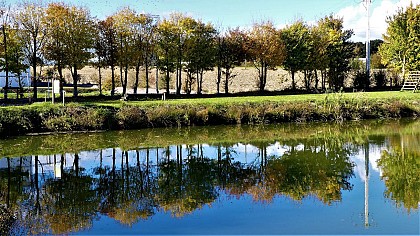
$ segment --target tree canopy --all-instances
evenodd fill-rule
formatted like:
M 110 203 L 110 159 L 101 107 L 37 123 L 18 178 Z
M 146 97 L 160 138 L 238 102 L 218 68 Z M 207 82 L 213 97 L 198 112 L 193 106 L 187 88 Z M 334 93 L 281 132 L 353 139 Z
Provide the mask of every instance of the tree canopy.
M 167 93 L 173 88 L 176 94 L 197 92 L 202 94 L 205 72 L 217 68 L 216 86 L 218 94 L 222 85 L 225 93 L 229 93 L 229 86 L 235 77 L 234 68 L 241 65 L 253 65 L 255 69 L 256 89 L 264 91 L 269 80 L 269 71 L 281 68 L 290 72 L 292 90 L 304 89 L 310 91 L 332 89 L 337 91 L 346 86 L 345 79 L 350 77 L 350 63 L 353 58 L 365 56 L 365 44 L 350 42 L 354 31 L 344 28 L 343 19 L 330 15 L 323 17 L 314 26 L 300 19 L 281 29 L 268 20 L 256 23 L 249 29 L 218 29 L 210 22 L 206 22 L 181 13 L 173 13 L 164 19 L 129 8 L 123 8 L 102 20 L 98 20 L 91 16 L 89 9 L 61 2 L 54 2 L 46 5 L 34 0 L 12 7 L 10 22 L 2 9 L 2 34 L 0 54 L 2 61 L 1 71 L 20 71 L 25 64 L 31 64 L 33 74 L 34 98 L 36 98 L 39 66 L 44 62 L 57 72 L 62 83 L 66 83 L 62 70 L 71 70 L 74 97 L 78 94 L 77 90 L 80 79 L 79 70 L 88 65 L 94 65 L 98 69 L 110 67 L 111 71 L 111 95 L 115 95 L 116 79 L 120 80 L 123 95 L 127 94 L 128 86 L 132 87 L 134 93 L 138 93 L 138 87 L 144 85 L 149 94 L 150 73 L 153 67 L 164 75 L 163 79 Z M 420 29 L 416 26 L 420 24 L 420 7 L 411 5 L 406 9 L 399 9 L 397 14 L 386 19 L 389 25 L 383 41 L 379 40 L 372 40 L 373 60 L 376 68 L 383 68 L 380 62 L 403 73 L 408 70 L 420 69 L 419 54 Z M 133 82 L 129 81 L 129 70 L 135 70 L 135 78 Z M 120 70 L 117 79 L 115 70 Z

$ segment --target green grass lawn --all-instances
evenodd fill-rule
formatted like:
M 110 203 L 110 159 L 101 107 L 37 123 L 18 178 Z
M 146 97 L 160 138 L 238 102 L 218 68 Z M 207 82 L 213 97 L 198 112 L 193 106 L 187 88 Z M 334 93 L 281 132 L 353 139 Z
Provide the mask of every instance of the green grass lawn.
M 322 94 L 291 95 L 269 96 L 259 96 L 237 97 L 209 98 L 179 99 L 172 99 L 164 101 L 130 101 L 126 102 L 118 101 L 112 101 L 90 102 L 84 104 L 92 106 L 102 106 L 119 107 L 124 104 L 143 106 L 147 107 L 149 106 L 172 105 L 221 105 L 251 103 L 278 102 L 282 103 L 299 102 L 321 102 L 327 100 L 372 100 L 404 100 L 408 101 L 412 100 L 415 101 L 420 100 L 420 93 L 404 92 L 394 92 L 378 92 L 356 93 L 344 93 Z
M 97 89 L 85 88 L 78 88 L 78 95 L 83 97 L 84 96 L 99 96 L 99 92 Z M 38 92 L 38 98 L 46 98 L 44 97 L 51 98 L 52 96 L 51 91 L 48 92 L 48 94 L 46 90 L 49 88 L 45 88 L 41 87 Z M 8 98 L 10 99 L 14 99 L 18 96 L 16 92 L 14 90 L 8 92 Z M 27 91 L 23 93 L 23 98 L 29 98 L 33 97 L 33 92 L 27 92 Z M 66 97 L 72 97 L 73 95 L 72 91 L 67 91 L 65 94 Z M 2 90 L 0 93 L 0 99 L 4 99 L 4 93 Z M 103 95 L 109 96 L 110 92 L 109 91 L 105 91 L 104 93 L 103 91 Z M 58 95 L 54 96 L 58 98 Z

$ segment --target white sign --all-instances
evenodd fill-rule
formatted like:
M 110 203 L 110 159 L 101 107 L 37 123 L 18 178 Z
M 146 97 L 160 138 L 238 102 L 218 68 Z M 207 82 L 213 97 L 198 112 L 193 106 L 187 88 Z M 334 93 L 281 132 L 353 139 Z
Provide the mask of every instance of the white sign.
M 60 81 L 58 80 L 54 80 L 53 83 L 53 93 L 56 94 L 60 94 Z

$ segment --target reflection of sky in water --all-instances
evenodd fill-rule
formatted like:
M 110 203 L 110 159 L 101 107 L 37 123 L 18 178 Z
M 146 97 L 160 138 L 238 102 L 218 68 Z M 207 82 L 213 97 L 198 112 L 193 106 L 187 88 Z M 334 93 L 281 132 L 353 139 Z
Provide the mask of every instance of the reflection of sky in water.
M 350 156 L 350 160 L 355 164 L 354 171 L 357 176 L 364 182 L 366 180 L 365 159 L 365 152 L 363 149 L 359 149 L 358 153 L 355 154 Z M 382 175 L 381 171 L 378 166 L 378 162 L 377 161 L 381 158 L 381 154 L 384 149 L 379 147 L 375 145 L 370 145 L 369 148 L 369 172 L 372 173 L 372 171 L 378 172 L 380 176 Z
M 228 148 L 233 149 L 232 157 L 235 162 L 239 162 L 243 164 L 251 164 L 260 161 L 259 149 L 252 145 L 239 143 Z M 79 165 L 87 170 L 90 170 L 98 166 L 100 162 L 100 151 L 88 151 L 79 153 Z M 350 161 L 355 164 L 354 169 L 355 173 L 363 183 L 365 180 L 365 153 L 363 148 L 359 148 L 358 152 L 350 155 Z M 381 172 L 376 162 L 380 159 L 382 151 L 386 148 L 371 144 L 369 147 L 369 161 L 370 165 L 369 172 L 375 171 L 381 175 Z M 52 173 L 57 170 L 60 165 L 60 155 L 56 155 L 54 163 L 54 155 L 49 156 L 39 156 L 39 160 L 45 173 Z M 149 151 L 149 163 L 153 165 L 167 158 L 166 148 L 151 148 Z M 290 150 L 290 147 L 277 142 L 267 147 L 267 156 L 273 156 L 280 157 Z M 212 159 L 217 159 L 218 147 L 202 144 L 203 156 Z M 103 166 L 112 166 L 112 161 L 113 149 L 110 148 L 102 150 L 102 158 Z M 126 158 L 120 149 L 116 149 L 116 166 L 120 167 L 123 161 L 125 166 Z M 65 159 L 64 168 L 72 168 L 74 161 L 74 154 L 65 154 Z M 137 163 L 136 151 L 128 151 L 130 165 Z M 177 150 L 176 146 L 169 147 L 169 158 L 176 161 Z M 145 165 L 146 159 L 146 149 L 139 149 L 140 158 L 140 162 Z M 185 160 L 188 154 L 187 146 L 182 144 L 182 155 Z M 6 159 L 0 159 L 0 167 L 6 167 L 7 163 Z M 300 151 L 304 149 L 304 145 L 300 144 L 295 147 L 295 150 Z M 195 150 L 195 155 L 197 155 L 198 144 L 191 147 Z M 12 159 L 12 164 L 18 165 L 18 159 Z M 225 147 L 222 147 L 222 151 L 225 152 Z M 32 173 L 34 173 L 34 168 L 32 165 Z
M 250 164 L 254 163 L 260 159 L 258 148 L 252 145 L 239 143 L 228 148 L 233 149 L 232 157 L 235 162 L 239 162 L 243 164 Z M 79 153 L 79 165 L 88 170 L 99 166 L 100 161 L 100 151 L 88 151 Z M 350 161 L 355 164 L 354 169 L 355 174 L 364 182 L 365 180 L 365 153 L 363 148 L 360 148 L 357 153 L 350 154 Z M 60 165 L 61 159 L 61 155 L 55 155 L 55 162 L 53 154 L 49 156 L 39 156 L 39 160 L 45 173 L 54 173 Z M 369 145 L 369 154 L 370 172 L 375 171 L 381 175 L 381 172 L 376 162 L 380 159 L 382 151 L 386 148 L 375 145 Z M 267 156 L 273 156 L 280 157 L 290 150 L 290 147 L 277 142 L 267 147 Z M 160 162 L 167 158 L 166 148 L 153 148 L 149 150 L 149 163 L 153 165 L 157 163 L 157 155 Z M 212 159 L 217 159 L 218 147 L 202 144 L 203 156 Z M 103 166 L 111 166 L 113 152 L 112 148 L 102 150 L 102 158 Z M 72 168 L 74 161 L 74 154 L 65 154 L 65 158 L 64 168 Z M 116 148 L 116 167 L 121 166 L 122 161 L 126 162 L 126 156 L 122 157 L 122 151 Z M 128 151 L 129 155 L 129 163 L 132 165 L 137 162 L 136 151 Z M 171 146 L 169 150 L 170 159 L 175 160 L 177 153 L 176 146 Z M 141 163 L 145 165 L 146 159 L 146 149 L 139 149 Z M 188 154 L 187 146 L 182 144 L 182 155 L 185 160 Z M 7 168 L 7 159 L 0 159 L 0 168 Z M 28 168 L 34 161 L 34 157 L 25 157 Z M 19 166 L 19 158 L 15 158 L 10 160 L 12 166 Z M 304 144 L 300 144 L 295 147 L 295 150 L 300 151 L 304 148 Z M 198 144 L 191 147 L 195 150 L 195 155 L 197 155 Z M 30 169 L 34 174 L 34 165 Z M 225 147 L 222 147 L 222 151 L 225 152 Z

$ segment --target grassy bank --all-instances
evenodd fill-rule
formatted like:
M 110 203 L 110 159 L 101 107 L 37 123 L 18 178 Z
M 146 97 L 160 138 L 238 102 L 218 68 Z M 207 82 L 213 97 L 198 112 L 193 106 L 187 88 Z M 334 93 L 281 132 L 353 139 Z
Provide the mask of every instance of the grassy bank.
M 330 121 L 416 117 L 420 115 L 420 93 L 381 92 L 375 93 L 329 94 L 325 95 L 301 95 L 262 97 L 249 97 L 175 100 L 163 101 L 122 102 L 118 101 L 71 104 L 65 106 L 40 103 L 21 107 L 4 107 L 0 109 L 0 133 L 1 137 L 37 132 L 83 131 L 88 130 L 109 130 L 132 129 L 155 127 L 178 127 L 198 125 L 239 124 L 260 124 L 290 122 Z

